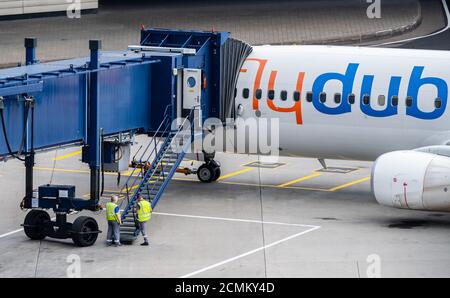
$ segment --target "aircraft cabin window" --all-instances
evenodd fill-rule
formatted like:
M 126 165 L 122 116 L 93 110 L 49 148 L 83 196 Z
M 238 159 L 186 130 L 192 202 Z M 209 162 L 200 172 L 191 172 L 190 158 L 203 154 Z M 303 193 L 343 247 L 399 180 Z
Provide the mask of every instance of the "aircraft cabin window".
M 412 102 L 413 100 L 412 96 L 408 96 L 406 99 L 406 105 L 407 107 L 411 107 L 412 106 Z
M 363 96 L 363 104 L 365 105 L 369 105 L 370 103 L 370 95 L 366 94 L 364 95 Z
M 270 100 L 274 100 L 275 95 L 275 91 L 273 90 L 269 90 L 268 93 L 268 97 Z
M 312 102 L 313 98 L 313 94 L 310 90 L 309 93 L 308 91 L 306 95 L 306 99 L 308 102 Z
M 354 104 L 355 102 L 355 98 L 356 98 L 355 94 L 352 93 L 348 95 L 348 100 L 349 104 Z
M 378 98 L 378 105 L 380 106 L 384 106 L 386 101 L 386 99 L 384 95 L 379 95 Z
M 336 104 L 340 104 L 341 102 L 342 97 L 340 93 L 336 93 L 334 96 L 334 100 Z
M 319 95 L 319 99 L 321 103 L 325 103 L 326 101 L 326 94 L 325 92 L 321 92 Z
M 300 101 L 300 92 L 298 91 L 294 91 L 293 96 L 294 101 L 296 101 L 296 102 Z
M 257 100 L 258 98 L 258 100 L 262 98 L 262 91 L 261 89 L 257 89 L 255 92 L 255 96 Z
M 288 95 L 287 91 L 283 90 L 282 92 L 281 90 L 280 96 L 282 101 L 286 101 L 288 96 Z
M 442 102 L 441 98 L 436 98 L 435 101 L 435 108 L 440 109 L 442 106 Z
M 243 98 L 247 99 L 248 97 L 249 99 L 250 92 L 248 88 L 244 88 L 243 91 Z
M 399 100 L 398 96 L 392 96 L 391 101 L 392 106 L 398 106 L 398 98 Z

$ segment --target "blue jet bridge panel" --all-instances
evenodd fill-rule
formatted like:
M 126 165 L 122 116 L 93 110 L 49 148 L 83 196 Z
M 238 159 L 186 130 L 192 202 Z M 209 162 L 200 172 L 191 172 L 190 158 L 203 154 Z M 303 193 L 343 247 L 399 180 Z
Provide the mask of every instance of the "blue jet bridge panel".
M 196 68 L 202 69 L 206 86 L 211 86 L 202 91 L 203 113 L 204 117 L 218 115 L 220 92 L 220 75 L 219 71 L 220 47 L 228 37 L 228 33 L 143 29 L 141 46 L 153 46 L 151 51 L 129 51 L 99 52 L 98 68 L 94 69 L 91 65 L 91 57 L 36 64 L 27 61 L 28 65 L 0 70 L 0 94 L 2 101 L 6 133 L 14 153 L 20 148 L 22 152 L 27 152 L 31 147 L 30 133 L 21 148 L 25 122 L 29 115 L 25 114 L 24 96 L 33 97 L 35 101 L 34 148 L 38 150 L 66 144 L 88 143 L 90 88 L 98 88 L 99 121 L 98 126 L 107 135 L 134 130 L 146 133 L 154 130 L 161 121 L 166 107 L 171 103 L 175 108 L 177 82 L 173 69 Z M 0 156 L 10 155 L 3 136 L 0 142 Z M 195 54 L 185 55 L 182 51 L 162 50 L 166 48 L 178 48 L 195 49 Z M 94 74 L 98 74 L 97 86 L 92 86 L 91 78 Z M 26 132 L 32 128 L 26 127 Z

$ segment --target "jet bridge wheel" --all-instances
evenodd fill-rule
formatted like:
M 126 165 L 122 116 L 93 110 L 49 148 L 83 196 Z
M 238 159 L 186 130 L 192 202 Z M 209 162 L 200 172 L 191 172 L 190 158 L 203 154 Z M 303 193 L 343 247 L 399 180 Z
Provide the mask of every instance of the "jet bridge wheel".
M 75 244 L 80 247 L 85 247 L 92 246 L 96 242 L 98 235 L 98 225 L 95 219 L 91 217 L 81 216 L 76 219 L 72 226 L 73 235 L 72 233 L 72 239 Z
M 215 176 L 213 180 L 213 181 L 217 181 L 220 177 L 221 175 L 221 171 L 220 166 L 217 166 L 215 169 Z
M 46 237 L 45 230 L 45 224 L 51 220 L 49 214 L 42 210 L 31 210 L 26 216 L 24 222 L 24 231 L 27 237 L 33 240 L 42 240 Z
M 215 161 L 211 161 L 211 162 L 206 163 L 199 167 L 197 171 L 197 175 L 199 180 L 204 183 L 210 183 L 216 181 L 220 178 L 221 173 L 220 166 Z
M 209 163 L 213 166 L 214 170 L 214 176 L 213 181 L 217 181 L 220 178 L 221 174 L 220 164 L 217 162 L 213 160 Z

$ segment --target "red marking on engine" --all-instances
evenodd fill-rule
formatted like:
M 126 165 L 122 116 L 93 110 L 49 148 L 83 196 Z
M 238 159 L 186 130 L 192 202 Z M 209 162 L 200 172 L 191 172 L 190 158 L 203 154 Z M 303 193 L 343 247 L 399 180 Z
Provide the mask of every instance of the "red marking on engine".
M 404 189 L 404 197 L 405 203 L 407 208 L 410 209 L 409 204 L 408 206 L 407 193 L 406 187 L 407 189 L 407 183 L 403 183 Z

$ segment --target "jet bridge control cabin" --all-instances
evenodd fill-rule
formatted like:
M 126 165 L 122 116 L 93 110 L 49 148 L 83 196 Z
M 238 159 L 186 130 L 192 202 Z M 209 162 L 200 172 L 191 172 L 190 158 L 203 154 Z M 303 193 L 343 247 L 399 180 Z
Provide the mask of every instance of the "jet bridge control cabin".
M 72 238 L 77 246 L 89 246 L 94 244 L 100 232 L 96 221 L 90 217 L 80 216 L 72 223 L 67 223 L 67 214 L 73 211 L 90 210 L 95 211 L 100 209 L 99 200 L 101 196 L 102 173 L 106 171 L 118 172 L 132 170 L 120 191 L 123 225 L 120 230 L 125 241 L 133 242 L 136 218 L 133 207 L 138 196 L 143 196 L 155 207 L 184 157 L 186 150 L 173 150 L 177 145 L 187 150 L 186 132 L 181 129 L 184 123 L 173 125 L 174 119 L 183 117 L 186 123 L 202 122 L 209 117 L 216 117 L 224 120 L 234 115 L 234 91 L 241 66 L 252 49 L 246 43 L 230 38 L 230 33 L 220 32 L 186 31 L 158 29 L 142 29 L 140 44 L 131 46 L 125 51 L 102 51 L 100 40 L 89 40 L 90 57 L 40 63 L 36 56 L 37 41 L 33 37 L 25 40 L 25 65 L 0 70 L 0 159 L 7 160 L 14 158 L 24 162 L 26 174 L 25 194 L 20 207 L 30 209 L 23 224 L 26 235 L 33 240 L 48 237 L 61 239 Z M 37 152 L 64 146 L 81 146 L 83 150 L 82 161 L 90 166 L 90 199 L 77 198 L 75 185 L 43 185 L 36 189 L 33 180 L 34 159 Z M 199 168 L 208 182 L 217 179 L 220 174 L 220 167 L 210 158 L 206 158 L 203 166 Z M 135 134 L 148 134 L 152 139 L 140 148 L 136 156 L 130 162 L 130 149 Z M 56 221 L 51 220 L 47 208 L 56 212 Z M 195 134 L 192 128 L 187 140 L 192 140 Z

